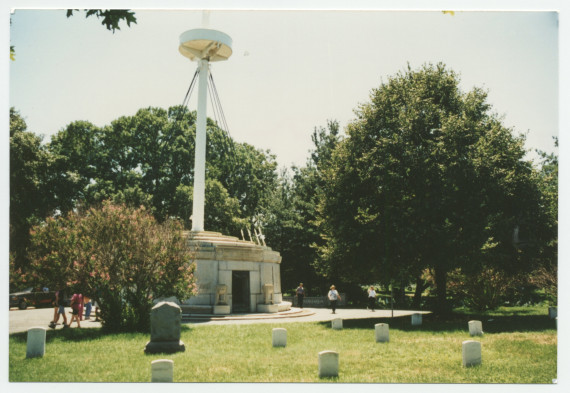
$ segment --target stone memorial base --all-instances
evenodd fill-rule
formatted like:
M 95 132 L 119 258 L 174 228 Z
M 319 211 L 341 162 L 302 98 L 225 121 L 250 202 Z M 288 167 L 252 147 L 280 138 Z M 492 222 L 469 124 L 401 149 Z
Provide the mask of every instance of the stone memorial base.
M 196 266 L 195 274 L 198 290 L 196 295 L 184 300 L 180 306 L 186 310 L 198 307 L 210 308 L 210 313 L 217 314 L 216 310 L 218 305 L 229 305 L 230 312 L 223 308 L 218 310 L 220 314 L 263 313 L 275 313 L 291 309 L 291 303 L 282 301 L 280 270 L 281 258 L 279 253 L 264 245 L 215 232 L 203 231 L 184 232 L 190 248 L 194 255 L 193 259 Z
M 216 315 L 225 315 L 230 314 L 230 306 L 228 305 L 215 305 L 213 308 L 213 314 Z
M 261 313 L 275 313 L 279 312 L 279 306 L 276 304 L 258 304 L 257 307 L 257 311 Z
M 150 341 L 146 344 L 145 349 L 145 353 L 150 354 L 164 353 L 168 353 L 185 352 L 185 344 L 180 340 L 177 342 L 173 341 L 167 342 L 162 342 Z

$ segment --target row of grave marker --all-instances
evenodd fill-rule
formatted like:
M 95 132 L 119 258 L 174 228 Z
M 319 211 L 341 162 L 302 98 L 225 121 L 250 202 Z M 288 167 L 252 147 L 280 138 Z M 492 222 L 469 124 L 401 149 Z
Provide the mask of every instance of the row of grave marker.
M 45 349 L 46 329 L 42 327 L 28 329 L 26 358 L 39 357 L 43 357 L 45 353 Z M 318 362 L 319 378 L 338 376 L 339 354 L 334 351 L 327 350 L 319 353 Z M 151 364 L 152 382 L 172 382 L 174 361 L 166 359 L 155 360 Z M 463 365 L 467 367 L 481 364 L 481 343 L 477 341 L 469 340 L 462 343 L 462 349 Z M 272 332 L 272 343 L 274 347 L 285 347 L 287 344 L 287 330 L 283 328 L 274 328 Z M 384 323 L 379 323 L 375 325 L 375 338 L 376 342 L 389 342 L 389 325 Z M 468 322 L 470 336 L 480 336 L 483 334 L 481 321 L 470 321 Z M 332 329 L 339 330 L 343 328 L 343 320 L 339 318 L 331 320 Z M 412 317 L 412 325 L 421 325 L 421 314 L 414 314 Z

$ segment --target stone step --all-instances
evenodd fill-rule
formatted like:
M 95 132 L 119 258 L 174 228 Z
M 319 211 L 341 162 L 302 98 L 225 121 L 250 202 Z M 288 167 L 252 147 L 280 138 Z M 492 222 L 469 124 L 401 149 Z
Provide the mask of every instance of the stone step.
M 303 317 L 316 314 L 312 311 L 303 309 L 297 309 L 275 313 L 257 313 L 239 314 L 219 315 L 200 313 L 194 313 L 190 314 L 182 312 L 182 322 L 201 321 L 207 321 L 242 320 L 274 319 L 285 318 Z

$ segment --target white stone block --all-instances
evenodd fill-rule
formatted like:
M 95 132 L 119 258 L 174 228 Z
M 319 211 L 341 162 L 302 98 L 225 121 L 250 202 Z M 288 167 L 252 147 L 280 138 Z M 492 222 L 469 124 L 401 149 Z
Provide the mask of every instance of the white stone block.
M 331 320 L 332 324 L 332 329 L 339 330 L 343 329 L 343 320 L 339 318 L 338 318 Z
M 272 331 L 272 343 L 273 347 L 285 347 L 287 343 L 287 330 L 284 328 L 274 328 Z
M 375 338 L 376 342 L 389 342 L 389 325 L 384 323 L 377 323 L 379 324 L 375 324 Z
M 278 264 L 272 264 L 273 266 L 273 274 L 274 292 L 277 293 L 281 293 L 281 288 L 280 269 L 280 265 Z
M 468 322 L 469 332 L 471 336 L 482 336 L 483 334 L 482 325 L 482 321 L 473 320 Z
M 36 327 L 28 329 L 27 334 L 27 341 L 26 358 L 43 357 L 45 353 L 46 329 L 42 327 Z
M 213 314 L 216 315 L 227 315 L 231 313 L 230 305 L 215 305 L 213 308 Z
M 481 344 L 479 341 L 469 340 L 462 343 L 462 350 L 463 366 L 469 367 L 481 364 Z
M 260 280 L 262 284 L 271 283 L 272 285 L 273 281 L 273 273 L 272 264 L 266 263 L 262 263 L 264 264 L 260 264 Z
M 414 313 L 416 314 L 412 314 L 411 319 L 411 325 L 414 326 L 418 326 L 422 325 L 422 314 L 418 313 Z
M 152 373 L 151 382 L 173 382 L 173 367 L 174 363 L 172 360 L 164 359 L 158 359 L 160 360 L 155 360 L 151 362 L 151 371 Z
M 258 313 L 278 313 L 279 311 L 279 305 L 275 304 L 257 304 L 256 307 Z
M 318 354 L 318 370 L 320 378 L 329 377 L 337 377 L 339 372 L 339 353 L 332 351 L 323 351 Z

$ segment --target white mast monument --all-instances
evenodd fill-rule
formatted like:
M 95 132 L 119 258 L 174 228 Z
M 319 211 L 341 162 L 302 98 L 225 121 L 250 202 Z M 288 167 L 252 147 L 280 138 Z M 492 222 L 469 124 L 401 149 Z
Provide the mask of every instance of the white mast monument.
M 184 56 L 198 63 L 198 96 L 196 130 L 192 225 L 192 231 L 188 234 L 190 246 L 194 250 L 196 266 L 196 279 L 198 286 L 198 293 L 181 304 L 184 313 L 221 314 L 252 312 L 276 313 L 291 309 L 291 303 L 282 301 L 280 270 L 281 257 L 279 253 L 259 242 L 247 241 L 215 232 L 204 231 L 207 102 L 209 70 L 210 62 L 227 60 L 232 55 L 232 39 L 226 34 L 216 30 L 202 28 L 185 31 L 180 37 L 179 52 Z

